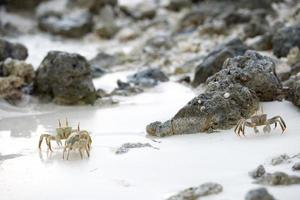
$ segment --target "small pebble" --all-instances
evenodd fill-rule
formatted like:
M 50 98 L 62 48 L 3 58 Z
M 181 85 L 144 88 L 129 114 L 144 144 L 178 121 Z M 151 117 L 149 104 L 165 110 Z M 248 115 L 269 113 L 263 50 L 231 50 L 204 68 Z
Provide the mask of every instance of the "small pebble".
M 199 99 L 198 102 L 200 104 L 203 102 Z
M 224 95 L 224 99 L 225 97 L 226 99 L 230 97 L 230 93 L 226 92 Z

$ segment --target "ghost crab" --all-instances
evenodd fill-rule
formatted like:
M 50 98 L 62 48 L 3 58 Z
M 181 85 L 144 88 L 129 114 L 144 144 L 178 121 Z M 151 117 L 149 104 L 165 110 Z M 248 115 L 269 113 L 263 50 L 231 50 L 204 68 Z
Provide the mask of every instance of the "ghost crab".
M 66 139 L 70 136 L 73 131 L 74 133 L 74 130 L 72 130 L 72 127 L 69 127 L 68 122 L 68 121 L 66 118 L 65 127 L 62 127 L 60 120 L 58 120 L 59 126 L 59 128 L 56 128 L 56 135 L 52 135 L 47 133 L 41 135 L 39 139 L 39 143 L 38 145 L 39 149 L 41 149 L 41 145 L 45 137 L 45 139 L 46 143 L 50 151 L 53 151 L 51 147 L 51 141 L 54 140 L 55 140 L 58 145 L 58 146 L 62 146 L 62 144 L 61 140 Z
M 81 132 L 80 129 L 79 124 L 76 132 L 74 132 L 66 139 L 64 148 L 63 153 L 63 158 L 64 160 L 66 150 L 67 152 L 67 159 L 66 157 L 67 161 L 69 157 L 69 153 L 71 150 L 75 150 L 78 149 L 79 152 L 82 160 L 83 156 L 84 150 L 89 158 L 90 154 L 90 151 L 92 140 L 88 131 L 82 130 Z
M 269 125 L 273 124 L 275 125 L 274 130 L 277 126 L 277 122 L 279 124 L 282 130 L 282 132 L 283 134 L 286 129 L 286 125 L 284 121 L 281 116 L 275 116 L 269 119 L 267 119 L 267 114 L 265 114 L 263 113 L 263 109 L 261 106 L 261 112 L 260 114 L 254 113 L 256 114 L 251 117 L 250 116 L 250 120 L 247 120 L 243 118 L 239 120 L 234 130 L 237 135 L 240 136 L 242 135 L 245 136 L 245 126 L 253 128 L 256 134 L 259 133 L 257 126 L 264 126 L 263 129 L 263 130 L 265 133 L 269 133 L 271 130 L 271 126 Z

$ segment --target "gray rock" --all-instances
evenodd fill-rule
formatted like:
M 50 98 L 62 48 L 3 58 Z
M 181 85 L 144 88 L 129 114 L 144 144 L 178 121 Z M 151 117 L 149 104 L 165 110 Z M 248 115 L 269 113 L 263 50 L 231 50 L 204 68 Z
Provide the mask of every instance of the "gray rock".
M 75 38 L 84 36 L 86 34 L 92 31 L 93 23 L 91 14 L 89 12 L 82 10 L 75 10 L 71 12 L 68 12 L 65 14 L 53 12 L 47 12 L 39 16 L 38 21 L 39 28 L 44 31 L 51 33 L 55 35 L 60 35 L 62 36 Z
M 4 23 L 0 21 L 0 36 L 9 36 L 14 37 L 19 35 L 20 33 L 20 32 L 17 27 L 12 24 L 9 22 Z
M 27 58 L 28 54 L 27 48 L 23 45 L 18 43 L 12 43 L 6 40 L 2 39 L 0 39 L 0 61 L 4 61 L 7 58 L 17 59 L 20 60 L 24 60 Z
M 254 51 L 248 50 L 244 56 L 239 56 L 229 59 L 224 63 L 223 68 L 225 68 L 208 79 L 208 83 L 213 81 L 218 82 L 222 81 L 226 79 L 230 79 L 240 83 L 245 86 L 254 91 L 261 101 L 269 101 L 276 100 L 282 91 L 282 85 L 279 79 L 276 74 L 275 69 L 275 64 L 271 58 L 261 55 Z
M 244 34 L 246 38 L 251 38 L 255 37 L 259 35 L 263 35 L 267 32 L 268 32 L 270 28 L 268 23 L 265 17 L 265 16 L 263 17 L 253 17 L 251 21 L 244 27 Z
M 288 163 L 290 158 L 288 155 L 284 154 L 279 156 L 278 156 L 271 159 L 271 163 L 273 166 L 278 165 L 284 163 Z
M 186 33 L 191 32 L 195 30 L 201 25 L 202 25 L 207 21 L 212 21 L 218 16 L 222 13 L 229 11 L 234 10 L 234 6 L 225 2 L 215 1 L 206 1 L 198 5 L 197 9 L 193 9 L 182 17 L 178 23 L 175 32 L 178 33 Z
M 99 52 L 94 58 L 89 61 L 92 71 L 92 76 L 95 78 L 100 77 L 106 73 L 106 70 L 110 68 L 117 63 L 117 60 L 115 56 L 103 52 Z
M 249 171 L 249 176 L 250 176 L 255 179 L 260 177 L 264 175 L 266 173 L 265 169 L 263 165 L 259 165 L 257 168 L 250 172 Z
M 209 132 L 215 129 L 226 129 L 230 128 L 236 124 L 238 120 L 242 117 L 246 118 L 252 115 L 258 107 L 259 102 L 257 96 L 249 89 L 237 83 L 230 83 L 228 82 L 219 84 L 217 83 L 209 86 L 205 92 L 192 100 L 185 106 L 179 110 L 175 116 L 170 120 L 169 120 L 164 123 L 156 122 L 147 126 L 146 130 L 149 135 L 161 137 L 178 134 L 185 134 L 203 132 Z M 229 98 L 226 98 L 226 93 L 230 94 Z
M 163 35 L 157 35 L 159 36 L 155 36 L 147 40 L 145 44 L 143 49 L 144 51 L 145 52 L 149 54 L 156 55 L 161 53 L 172 48 L 176 45 L 176 43 L 172 37 Z
M 96 18 L 95 28 L 94 29 L 97 34 L 101 37 L 106 39 L 110 39 L 114 37 L 115 35 L 119 30 L 120 29 L 116 22 L 116 17 L 114 13 L 113 8 L 110 6 L 105 6 L 101 11 L 100 15 Z
M 235 56 L 242 55 L 245 53 L 248 48 L 240 39 L 234 39 L 224 44 L 222 44 L 217 47 L 205 57 L 202 63 L 196 67 L 195 74 L 193 82 L 193 86 L 197 86 L 202 83 L 204 83 L 207 79 L 209 77 L 221 70 L 224 62 L 227 58 L 231 58 Z
M 296 74 L 298 75 L 294 75 L 290 77 L 290 79 L 283 84 L 289 88 L 288 93 L 286 97 L 287 100 L 292 102 L 294 105 L 299 106 L 300 106 L 300 73 Z
M 130 83 L 121 81 L 122 80 L 117 80 L 117 82 L 118 88 L 114 89 L 111 93 L 111 95 L 126 96 L 130 96 L 142 93 L 144 90 L 141 88 Z
M 259 189 L 254 189 L 249 191 L 246 195 L 245 200 L 275 200 L 275 198 L 270 194 L 269 193 L 267 190 L 268 189 L 262 188 L 257 188 Z
M 247 51 L 244 56 L 239 56 L 228 60 L 224 64 L 224 68 L 219 72 L 207 80 L 207 87 L 204 93 L 193 99 L 188 104 L 178 111 L 176 115 L 170 120 L 164 123 L 157 122 L 153 123 L 146 127 L 148 135 L 161 136 L 159 137 L 177 134 L 183 134 L 203 132 L 209 132 L 218 129 L 228 129 L 235 125 L 240 118 L 248 118 L 258 109 L 259 99 L 263 101 L 272 100 L 278 98 L 278 92 L 281 88 L 281 84 L 274 71 L 275 66 L 272 60 L 253 51 Z
M 135 148 L 141 148 L 148 147 L 158 149 L 154 147 L 149 143 L 125 143 L 115 151 L 115 154 L 123 154 L 129 152 L 130 149 Z
M 300 48 L 300 25 L 295 25 L 293 26 L 287 27 L 279 29 L 274 35 L 272 42 L 273 44 L 273 53 L 278 57 L 283 57 L 287 56 L 291 48 L 296 47 Z
M 300 170 L 300 162 L 296 162 L 292 167 L 293 170 L 296 171 Z
M 217 194 L 221 193 L 223 191 L 223 187 L 220 184 L 216 183 L 212 183 L 208 182 L 210 183 L 204 183 L 197 187 L 194 187 L 188 188 L 182 191 L 175 195 L 168 198 L 167 200 L 195 200 L 201 197 Z
M 156 6 L 154 2 L 150 1 L 143 1 L 134 6 L 130 5 L 122 5 L 120 8 L 124 13 L 128 15 L 134 19 L 138 20 L 149 19 L 153 19 L 156 15 L 157 6 Z
M 40 65 L 36 73 L 35 88 L 35 92 L 39 95 L 53 98 L 56 103 L 63 104 L 90 104 L 94 102 L 96 97 L 95 89 L 92 80 L 91 71 L 90 66 L 84 57 L 78 54 L 72 54 L 64 52 L 54 51 L 50 51 L 44 59 Z
M 267 173 L 261 177 L 257 179 L 254 182 L 254 183 L 266 185 L 270 185 L 274 186 L 277 185 L 285 185 L 300 184 L 300 178 L 299 176 L 295 176 L 289 175 L 283 172 L 275 172 L 273 173 Z
M 151 87 L 155 86 L 160 82 L 166 82 L 170 79 L 165 75 L 166 74 L 157 68 L 149 68 L 144 70 L 143 70 L 136 73 L 128 77 L 128 81 L 131 83 L 132 83 L 137 86 L 146 87 Z

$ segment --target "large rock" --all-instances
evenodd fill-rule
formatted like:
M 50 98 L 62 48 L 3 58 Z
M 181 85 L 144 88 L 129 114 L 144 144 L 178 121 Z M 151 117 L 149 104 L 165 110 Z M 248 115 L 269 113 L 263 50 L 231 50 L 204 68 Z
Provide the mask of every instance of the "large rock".
M 275 73 L 275 66 L 270 58 L 260 55 L 253 51 L 247 51 L 244 56 L 240 56 L 229 59 L 224 64 L 224 69 L 219 72 L 207 80 L 207 87 L 204 93 L 196 97 L 180 110 L 172 119 L 165 122 L 166 123 L 156 122 L 147 125 L 146 130 L 149 135 L 154 135 L 160 137 L 177 134 L 183 134 L 212 131 L 216 129 L 228 129 L 235 125 L 240 118 L 249 118 L 258 108 L 259 100 L 271 100 L 276 99 L 281 88 L 281 84 Z
M 237 123 L 238 120 L 242 117 L 246 118 L 252 115 L 258 107 L 259 101 L 254 92 L 245 87 L 240 84 L 232 82 L 227 83 L 215 84 L 208 86 L 208 89 L 202 94 L 190 101 L 187 105 L 180 109 L 174 117 L 164 123 L 156 122 L 149 124 L 146 128 L 147 134 L 161 137 L 179 134 L 186 134 L 211 131 L 215 129 L 226 129 L 230 128 Z
M 208 79 L 208 83 L 215 82 L 222 82 L 228 79 L 233 80 L 245 86 L 254 91 L 261 101 L 269 101 L 276 100 L 282 91 L 282 85 L 276 74 L 275 69 L 275 64 L 271 58 L 264 56 L 259 54 L 254 51 L 248 50 L 244 56 L 239 56 L 229 59 L 225 63 L 224 61 L 223 69 Z
M 259 189 L 254 189 L 249 191 L 246 195 L 245 200 L 275 200 L 275 198 L 270 194 L 269 193 L 265 188 L 257 188 Z
M 89 64 L 84 57 L 78 54 L 72 54 L 64 52 L 54 51 L 50 51 L 47 55 L 42 62 L 39 67 L 36 74 L 35 87 L 35 92 L 41 96 L 53 98 L 56 103 L 63 104 L 90 104 L 94 102 L 96 98 L 95 89 L 92 80 L 91 70 Z
M 227 58 L 231 58 L 235 56 L 242 55 L 245 53 L 248 48 L 240 39 L 234 39 L 224 44 L 222 44 L 217 47 L 210 53 L 206 56 L 201 64 L 196 67 L 195 74 L 193 84 L 193 86 L 196 86 L 200 84 L 205 82 L 207 79 L 209 77 L 221 70 L 224 62 Z
M 23 45 L 18 43 L 12 43 L 6 40 L 2 39 L 0 39 L 0 61 L 4 61 L 7 58 L 11 58 L 20 60 L 24 60 L 27 58 L 28 54 L 27 48 Z
M 64 14 L 53 12 L 46 12 L 43 14 L 39 16 L 38 20 L 39 28 L 44 31 L 57 35 L 59 35 L 67 37 L 81 37 L 88 33 L 92 31 L 93 25 L 92 16 L 89 12 L 82 10 L 74 10 L 74 11 Z
M 296 47 L 300 48 L 300 25 L 297 25 L 293 26 L 282 28 L 277 31 L 273 37 L 272 44 L 273 42 L 273 52 L 276 56 L 281 57 L 286 57 L 291 49 L 294 47 Z

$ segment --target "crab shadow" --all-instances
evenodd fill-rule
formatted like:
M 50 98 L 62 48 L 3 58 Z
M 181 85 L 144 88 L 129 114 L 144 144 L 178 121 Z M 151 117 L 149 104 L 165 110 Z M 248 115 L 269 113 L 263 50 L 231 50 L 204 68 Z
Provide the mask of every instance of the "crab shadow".
M 79 162 L 83 162 L 88 160 L 89 158 L 85 153 L 83 156 L 83 158 L 81 158 L 79 152 L 77 151 L 70 151 L 68 161 L 67 158 L 67 152 L 65 152 L 65 156 L 63 160 L 63 148 L 56 148 L 52 150 L 54 151 L 46 150 L 38 150 L 40 161 L 42 161 L 44 163 L 63 162 L 75 162 L 73 161 Z

